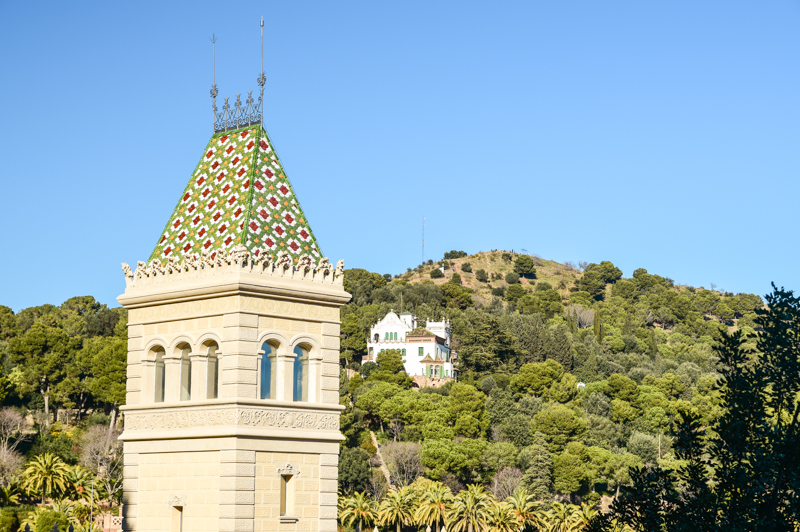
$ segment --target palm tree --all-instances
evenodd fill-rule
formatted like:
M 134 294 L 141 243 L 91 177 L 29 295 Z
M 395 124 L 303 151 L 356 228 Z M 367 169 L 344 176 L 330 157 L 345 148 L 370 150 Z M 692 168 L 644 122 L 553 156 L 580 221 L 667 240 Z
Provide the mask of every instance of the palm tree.
M 446 522 L 447 510 L 453 499 L 450 489 L 439 482 L 431 482 L 421 494 L 415 517 L 418 524 L 429 526 L 435 523 L 436 528 L 436 532 L 440 532 L 440 522 Z
M 518 524 L 514 516 L 511 514 L 509 504 L 505 502 L 492 502 L 488 508 L 487 529 L 491 532 L 519 532 Z
M 65 488 L 67 479 L 69 472 L 69 467 L 58 457 L 50 453 L 45 453 L 34 458 L 29 464 L 23 473 L 25 487 L 31 491 L 42 491 L 42 504 L 45 500 L 45 497 L 53 492 L 54 488 L 63 491 Z
M 513 494 L 506 499 L 509 506 L 509 512 L 515 520 L 517 525 L 515 530 L 520 532 L 530 525 L 534 525 L 538 527 L 541 523 L 541 518 L 542 514 L 538 510 L 539 503 L 533 499 L 533 498 L 524 487 L 518 487 Z
M 341 502 L 339 514 L 339 518 L 342 523 L 351 526 L 357 522 L 356 532 L 361 532 L 364 521 L 368 524 L 374 522 L 377 516 L 377 512 L 375 503 L 367 494 L 360 492 L 355 492 L 350 496 L 340 499 Z
M 489 509 L 492 499 L 484 490 L 482 486 L 472 484 L 468 486 L 466 490 L 461 491 L 454 499 L 450 510 L 447 516 L 447 520 L 449 528 L 449 532 L 485 532 L 489 513 Z
M 577 523 L 576 506 L 554 502 L 551 509 L 547 514 L 550 522 L 550 528 L 551 532 L 576 532 L 577 528 L 573 526 Z
M 66 479 L 66 488 L 64 492 L 65 497 L 75 501 L 83 499 L 88 500 L 91 498 L 91 485 L 93 478 L 92 473 L 79 465 L 69 467 L 69 472 Z
M 401 532 L 401 526 L 404 525 L 408 526 L 414 523 L 414 514 L 415 500 L 412 489 L 407 486 L 395 490 L 389 491 L 381 502 L 378 511 L 378 518 L 383 525 L 396 525 L 397 532 Z
M 3 506 L 9 506 L 17 504 L 19 501 L 19 494 L 18 490 L 15 486 L 11 485 L 0 488 L 0 503 Z
M 598 513 L 597 509 L 590 505 L 583 502 L 580 507 L 576 509 L 574 514 L 576 523 L 578 526 L 578 530 L 583 530 L 588 528 L 590 522 L 593 517 Z

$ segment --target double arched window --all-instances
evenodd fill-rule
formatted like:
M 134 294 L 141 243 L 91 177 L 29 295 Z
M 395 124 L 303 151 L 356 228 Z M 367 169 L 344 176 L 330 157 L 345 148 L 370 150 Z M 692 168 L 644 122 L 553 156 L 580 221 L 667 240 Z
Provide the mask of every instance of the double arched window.
M 309 373 L 309 350 L 301 346 L 295 346 L 294 351 L 295 356 L 293 367 L 293 401 L 308 401 Z
M 155 370 L 154 381 L 155 387 L 154 402 L 164 402 L 165 398 L 165 389 L 166 379 L 165 364 L 164 360 L 165 350 L 159 346 L 155 350 Z
M 204 344 L 207 356 L 207 376 L 206 399 L 215 399 L 219 397 L 220 367 L 220 359 L 218 355 L 218 344 L 212 340 Z
M 260 399 L 274 399 L 276 391 L 276 360 L 277 346 L 269 342 L 264 342 L 261 347 L 262 352 L 260 360 L 259 375 L 260 386 L 259 395 Z
M 157 345 L 149 349 L 148 359 L 152 369 L 145 381 L 145 389 L 153 392 L 148 400 L 158 403 L 178 401 L 193 401 L 219 398 L 221 390 L 221 354 L 217 341 L 209 340 L 193 345 L 185 341 L 178 343 L 168 354 L 164 348 Z M 282 350 L 278 341 L 270 339 L 262 343 L 258 358 L 257 397 L 264 400 L 279 399 L 304 402 L 318 399 L 319 392 L 310 391 L 319 387 L 319 375 L 312 375 L 311 345 L 304 343 L 295 345 L 290 353 Z
M 179 376 L 180 380 L 180 400 L 183 401 L 191 400 L 192 382 L 192 361 L 190 357 L 191 352 L 191 348 L 189 345 L 184 343 L 179 345 L 177 349 L 180 351 L 180 372 Z

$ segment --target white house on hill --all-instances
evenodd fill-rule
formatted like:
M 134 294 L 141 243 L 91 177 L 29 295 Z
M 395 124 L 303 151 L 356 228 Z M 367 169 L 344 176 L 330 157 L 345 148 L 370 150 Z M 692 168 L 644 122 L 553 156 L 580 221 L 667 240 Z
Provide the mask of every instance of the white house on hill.
M 375 361 L 377 354 L 385 350 L 394 349 L 402 351 L 405 370 L 415 381 L 424 385 L 433 384 L 441 379 L 455 379 L 454 361 L 456 354 L 451 349 L 451 331 L 448 319 L 437 322 L 426 321 L 424 328 L 418 324 L 416 316 L 407 312 L 398 315 L 391 311 L 371 329 L 367 344 L 368 354 L 363 361 Z M 434 379 L 430 383 L 425 379 Z

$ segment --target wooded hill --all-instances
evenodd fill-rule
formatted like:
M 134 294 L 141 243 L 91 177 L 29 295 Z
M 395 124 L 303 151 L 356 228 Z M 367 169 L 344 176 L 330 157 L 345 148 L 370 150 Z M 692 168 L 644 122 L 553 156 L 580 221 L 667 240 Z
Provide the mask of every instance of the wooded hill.
M 394 478 L 406 483 L 422 475 L 458 490 L 470 483 L 482 483 L 500 495 L 521 484 L 547 502 L 562 498 L 595 501 L 627 480 L 628 465 L 657 464 L 676 466 L 669 429 L 681 413 L 692 412 L 708 427 L 719 416 L 718 359 L 713 348 L 726 332 L 740 328 L 746 335 L 756 332 L 756 309 L 764 307 L 760 296 L 676 285 L 670 278 L 638 269 L 628 278 L 609 261 L 576 266 L 498 250 L 474 255 L 451 250 L 440 262 L 430 261 L 395 277 L 356 269 L 345 271 L 345 287 L 354 297 L 342 310 L 342 364 L 358 372 L 350 381 L 342 374 L 341 402 L 346 406 L 341 425 L 347 439 L 340 472 L 344 490 L 367 490 L 380 497 L 382 476 L 368 466 L 378 460 L 370 431 L 383 443 L 383 457 Z M 370 327 L 391 309 L 402 310 L 413 312 L 422 320 L 448 318 L 452 325 L 459 380 L 437 389 L 410 390 L 410 380 L 402 372 L 401 353 L 386 351 L 375 362 L 360 364 Z

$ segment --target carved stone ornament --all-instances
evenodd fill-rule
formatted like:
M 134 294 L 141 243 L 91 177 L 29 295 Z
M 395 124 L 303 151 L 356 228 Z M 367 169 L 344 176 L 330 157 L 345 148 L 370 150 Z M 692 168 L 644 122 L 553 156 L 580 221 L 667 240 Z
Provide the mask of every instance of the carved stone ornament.
M 174 495 L 169 501 L 169 506 L 174 507 L 185 507 L 186 505 L 185 501 L 183 496 L 179 495 Z
M 283 475 L 299 476 L 301 471 L 292 464 L 288 463 L 282 468 L 277 469 L 278 474 Z
M 335 269 L 327 257 L 321 259 L 315 267 L 309 255 L 302 255 L 295 266 L 290 255 L 285 251 L 278 252 L 274 260 L 266 250 L 257 250 L 252 253 L 243 245 L 237 245 L 229 252 L 225 249 L 210 253 L 204 250 L 199 254 L 181 260 L 172 256 L 164 263 L 154 258 L 149 264 L 138 260 L 135 273 L 127 263 L 121 263 L 126 280 L 126 286 L 134 287 L 160 284 L 167 281 L 203 277 L 229 272 L 242 272 L 270 276 L 281 277 L 327 284 L 343 284 L 344 260 L 339 260 Z
M 326 412 L 289 411 L 281 409 L 261 408 L 229 408 L 227 409 L 209 409 L 174 412 L 130 413 L 126 415 L 126 430 L 155 430 L 212 427 L 219 426 L 238 426 L 243 427 L 296 429 L 330 431 L 339 430 L 339 415 Z

